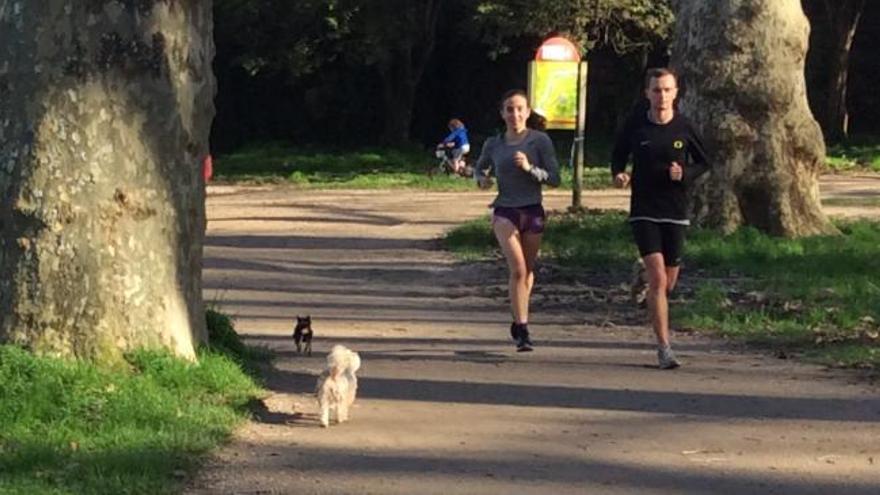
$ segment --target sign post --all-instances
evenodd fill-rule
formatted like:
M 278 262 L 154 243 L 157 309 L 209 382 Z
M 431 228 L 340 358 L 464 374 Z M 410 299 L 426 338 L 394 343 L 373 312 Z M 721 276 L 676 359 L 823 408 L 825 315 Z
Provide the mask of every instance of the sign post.
M 586 113 L 587 63 L 582 61 L 577 49 L 571 41 L 561 37 L 548 38 L 539 48 L 534 61 L 529 63 L 529 98 L 532 109 L 546 118 L 547 129 L 575 130 L 575 134 L 572 153 L 573 183 L 572 210 L 582 210 L 583 169 L 584 163 L 584 136 Z
M 573 167 L 573 189 L 571 210 L 575 211 L 579 211 L 583 209 L 582 196 L 584 177 L 584 166 L 585 158 L 584 147 L 586 114 L 587 82 L 588 69 L 586 61 L 579 64 L 578 79 L 578 113 L 573 146 L 574 152 L 572 167 Z

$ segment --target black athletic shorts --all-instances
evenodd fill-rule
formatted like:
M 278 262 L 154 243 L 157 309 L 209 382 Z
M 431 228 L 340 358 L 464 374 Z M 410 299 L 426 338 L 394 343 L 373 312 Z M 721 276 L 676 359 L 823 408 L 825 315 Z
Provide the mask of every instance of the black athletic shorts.
M 541 204 L 537 204 L 521 207 L 504 207 L 498 206 L 494 206 L 492 224 L 500 218 L 504 218 L 512 223 L 520 233 L 531 233 L 540 234 L 544 232 L 546 216 L 545 210 Z
M 669 267 L 680 266 L 686 226 L 678 224 L 654 222 L 646 220 L 638 220 L 631 223 L 632 232 L 641 257 L 654 253 L 662 253 L 665 265 Z

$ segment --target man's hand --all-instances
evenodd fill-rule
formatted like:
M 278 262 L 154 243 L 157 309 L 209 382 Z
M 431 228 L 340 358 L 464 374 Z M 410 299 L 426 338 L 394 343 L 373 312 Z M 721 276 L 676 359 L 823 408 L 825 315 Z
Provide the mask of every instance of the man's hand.
M 518 151 L 514 154 L 513 158 L 515 166 L 528 173 L 531 170 L 532 166 L 529 162 L 527 155 L 521 151 Z
M 625 188 L 629 184 L 630 180 L 630 176 L 625 172 L 622 172 L 617 174 L 614 178 L 614 183 L 616 187 L 621 188 Z
M 683 169 L 678 162 L 672 162 L 669 169 L 669 175 L 671 180 L 678 182 L 682 180 L 683 176 Z
M 488 189 L 492 187 L 493 185 L 493 181 L 492 177 L 488 176 L 482 176 L 477 180 L 477 184 L 480 189 Z

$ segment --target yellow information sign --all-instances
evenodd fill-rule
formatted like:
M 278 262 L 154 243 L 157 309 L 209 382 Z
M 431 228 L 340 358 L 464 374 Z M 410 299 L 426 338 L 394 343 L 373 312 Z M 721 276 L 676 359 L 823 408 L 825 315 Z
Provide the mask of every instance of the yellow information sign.
M 580 62 L 558 61 L 532 61 L 529 65 L 529 96 L 532 109 L 547 118 L 547 129 L 560 129 L 575 130 L 577 123 L 578 99 L 578 71 Z

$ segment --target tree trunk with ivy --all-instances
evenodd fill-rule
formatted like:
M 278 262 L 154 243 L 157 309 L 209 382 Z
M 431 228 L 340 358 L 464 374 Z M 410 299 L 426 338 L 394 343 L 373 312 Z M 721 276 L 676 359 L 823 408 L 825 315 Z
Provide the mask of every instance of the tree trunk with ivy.
M 204 184 L 199 168 L 207 150 L 215 87 L 213 73 L 212 2 L 42 0 L 0 3 L 0 302 L 0 340 L 44 353 L 114 362 L 130 349 L 143 346 L 168 348 L 180 356 L 194 358 L 196 345 L 207 340 L 201 285 L 202 251 L 205 225 Z
M 804 70 L 810 27 L 798 0 L 675 0 L 677 21 L 672 64 L 677 68 L 684 91 L 681 107 L 703 133 L 714 162 L 713 172 L 698 185 L 692 205 L 694 218 L 701 224 L 730 232 L 741 226 L 753 226 L 772 235 L 793 237 L 837 232 L 821 210 L 818 181 L 825 159 L 825 147 L 821 131 L 808 106 Z

